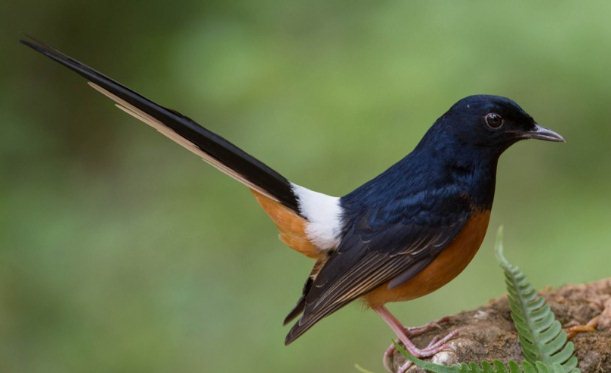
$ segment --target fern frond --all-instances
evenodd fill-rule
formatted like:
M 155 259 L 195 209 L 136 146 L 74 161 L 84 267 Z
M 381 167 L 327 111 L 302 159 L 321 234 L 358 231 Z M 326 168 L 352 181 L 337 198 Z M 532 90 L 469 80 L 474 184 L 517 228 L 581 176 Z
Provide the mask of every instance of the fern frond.
M 577 373 L 577 359 L 574 355 L 574 346 L 572 342 L 567 342 L 567 336 L 544 299 L 533 288 L 519 268 L 511 263 L 504 257 L 502 239 L 503 231 L 501 226 L 498 232 L 495 248 L 498 260 L 505 273 L 505 281 L 507 286 L 509 303 L 514 324 L 518 332 L 519 340 L 525 360 L 532 364 L 544 363 L 548 366 L 560 365 L 563 373 Z

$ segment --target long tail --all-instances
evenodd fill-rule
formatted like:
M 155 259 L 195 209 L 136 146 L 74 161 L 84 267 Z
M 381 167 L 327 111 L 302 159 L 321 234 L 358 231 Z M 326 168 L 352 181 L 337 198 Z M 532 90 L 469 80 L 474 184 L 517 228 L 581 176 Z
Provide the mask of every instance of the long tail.
M 28 38 L 20 41 L 25 45 L 74 71 L 88 80 L 91 87 L 114 101 L 117 107 L 141 121 L 151 126 L 164 135 L 200 157 L 221 171 L 245 185 L 252 190 L 257 200 L 279 229 L 281 240 L 290 247 L 307 256 L 319 259 L 325 250 L 336 247 L 341 226 L 341 210 L 338 198 L 315 192 L 292 183 L 274 170 L 220 136 L 203 127 L 189 118 L 173 110 L 161 106 L 90 67 L 38 41 Z
M 284 177 L 263 163 L 220 136 L 208 130 L 189 118 L 175 111 L 159 105 L 90 67 L 70 57 L 55 49 L 29 38 L 20 40 L 23 44 L 67 67 L 85 78 L 89 81 L 89 85 L 115 102 L 117 107 L 154 128 L 161 133 L 192 152 L 200 156 L 206 161 L 221 171 L 242 183 L 262 195 L 281 204 L 300 215 L 298 197 L 293 190 L 293 185 Z
M 303 295 L 285 320 L 285 324 L 302 313 L 305 306 L 305 296 L 328 257 L 327 250 L 337 247 L 342 226 L 342 211 L 339 198 L 315 192 L 292 183 L 269 167 L 220 136 L 204 128 L 189 118 L 173 110 L 161 106 L 88 66 L 52 48 L 30 38 L 20 41 L 27 46 L 74 71 L 88 80 L 91 87 L 114 101 L 117 107 L 153 128 L 190 151 L 198 155 L 213 166 L 250 188 L 253 192 L 257 200 L 279 229 L 281 240 L 290 247 L 307 256 L 318 259 L 303 290 Z M 313 322 L 307 326 L 295 325 L 287 337 L 286 344 L 290 343 L 311 326 Z

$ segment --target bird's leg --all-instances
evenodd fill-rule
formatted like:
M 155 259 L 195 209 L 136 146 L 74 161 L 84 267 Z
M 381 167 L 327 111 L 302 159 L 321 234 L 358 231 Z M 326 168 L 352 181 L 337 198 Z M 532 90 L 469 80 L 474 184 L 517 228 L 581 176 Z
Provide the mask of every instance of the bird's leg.
M 450 318 L 446 316 L 436 321 L 431 322 L 421 326 L 415 327 L 402 327 L 408 337 L 415 337 L 423 334 L 435 329 L 441 329 L 441 324 L 447 322 Z M 451 333 L 442 339 L 438 336 L 433 337 L 430 342 L 427 348 L 437 346 L 438 344 L 442 344 L 446 342 L 450 339 L 455 336 L 456 333 Z M 395 345 L 393 342 L 387 349 L 384 354 L 384 362 L 388 361 L 393 355 L 395 351 Z
M 373 308 L 389 326 L 408 351 L 417 358 L 430 357 L 447 348 L 445 343 L 458 334 L 455 330 L 439 340 L 433 339 L 429 345 L 421 350 L 412 343 L 408 335 L 414 336 L 423 333 L 436 327 L 435 322 L 418 328 L 413 329 L 416 334 L 411 334 L 409 329 L 406 328 L 383 306 Z M 393 344 L 385 351 L 383 363 L 386 369 L 390 371 L 390 359 L 395 351 Z M 411 362 L 407 361 L 398 371 L 402 372 L 409 368 Z

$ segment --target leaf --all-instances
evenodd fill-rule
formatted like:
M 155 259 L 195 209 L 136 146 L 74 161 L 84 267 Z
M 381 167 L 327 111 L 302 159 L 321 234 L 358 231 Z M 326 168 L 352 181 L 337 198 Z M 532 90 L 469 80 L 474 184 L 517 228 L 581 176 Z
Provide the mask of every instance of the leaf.
M 504 271 L 508 293 L 508 297 L 512 318 L 518 334 L 523 354 L 527 362 L 535 365 L 536 372 L 547 372 L 578 373 L 577 360 L 574 356 L 574 347 L 572 342 L 567 342 L 567 336 L 544 299 L 535 290 L 518 267 L 513 265 L 504 257 L 502 240 L 503 230 L 501 226 L 498 231 L 495 247 L 497 258 Z

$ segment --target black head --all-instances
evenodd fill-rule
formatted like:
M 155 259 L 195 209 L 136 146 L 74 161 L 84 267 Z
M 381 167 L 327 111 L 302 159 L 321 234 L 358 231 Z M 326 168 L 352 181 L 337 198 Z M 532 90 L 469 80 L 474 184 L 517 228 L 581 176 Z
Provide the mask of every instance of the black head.
M 489 95 L 474 95 L 462 99 L 455 104 L 437 121 L 432 130 L 443 134 L 446 141 L 457 142 L 459 146 L 486 151 L 499 155 L 511 145 L 520 140 L 527 139 L 537 139 L 558 142 L 564 142 L 564 138 L 556 132 L 539 126 L 531 116 L 527 113 L 515 102 L 505 97 Z

